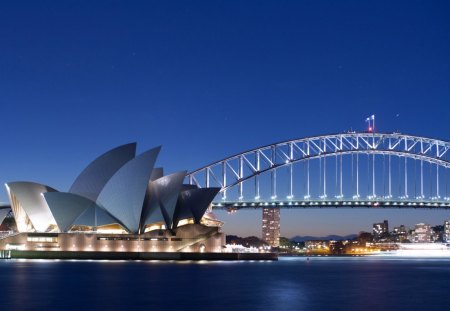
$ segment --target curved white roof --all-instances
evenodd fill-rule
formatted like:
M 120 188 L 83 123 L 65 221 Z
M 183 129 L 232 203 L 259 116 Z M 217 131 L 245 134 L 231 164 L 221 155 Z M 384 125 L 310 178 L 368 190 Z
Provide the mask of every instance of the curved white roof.
M 186 171 L 179 172 L 165 176 L 149 183 L 148 194 L 148 202 L 144 207 L 142 217 L 141 230 L 143 230 L 146 224 L 154 223 L 164 221 L 166 225 L 166 228 L 172 228 L 173 218 L 179 194 L 183 184 L 183 181 L 186 175 Z
M 152 172 L 150 180 L 153 181 L 159 178 L 163 177 L 163 168 L 159 167 L 158 168 L 154 168 Z
M 41 184 L 30 182 L 13 182 L 6 184 L 18 230 L 22 232 L 35 231 L 44 232 L 57 225 L 61 232 L 69 231 L 73 225 L 82 225 L 94 227 L 112 224 L 118 224 L 131 233 L 140 233 L 148 224 L 163 223 L 170 229 L 175 228 L 181 219 L 192 218 L 198 223 L 209 205 L 220 188 L 197 189 L 194 185 L 182 185 L 186 175 L 186 171 L 163 176 L 163 168 L 153 168 L 161 147 L 154 148 L 134 157 L 136 149 L 136 143 L 120 146 L 105 153 L 92 162 L 77 178 L 68 192 L 59 192 L 52 188 Z M 2 208 L 0 217 L 4 217 Z
M 195 222 L 198 224 L 206 211 L 209 205 L 220 190 L 220 188 L 199 188 L 197 189 L 191 189 L 181 192 L 174 221 L 174 224 L 180 220 L 193 217 Z
M 142 211 L 148 185 L 156 159 L 162 147 L 158 147 L 145 152 L 128 162 L 117 171 L 106 184 L 98 198 L 97 203 L 102 206 L 112 215 L 121 221 L 124 226 L 132 233 L 138 233 Z
M 129 143 L 131 144 L 126 144 L 113 149 L 103 154 L 90 163 L 80 174 L 76 179 L 68 192 L 77 194 L 83 196 L 92 200 L 92 201 L 96 201 L 100 193 L 106 184 L 117 171 L 126 163 L 135 157 L 136 149 L 136 143 Z
M 86 209 L 92 208 L 97 204 L 89 199 L 72 193 L 56 192 L 48 192 L 43 194 L 44 197 L 49 207 L 52 212 L 58 226 L 61 231 L 65 232 L 69 230 L 73 223 Z
M 17 211 L 22 209 L 31 222 L 34 228 L 38 232 L 45 232 L 50 225 L 57 224 L 42 194 L 49 192 L 56 192 L 56 190 L 48 186 L 32 182 L 11 182 L 6 184 L 6 186 L 10 196 L 14 196 L 15 199 L 11 201 L 13 212 L 16 218 L 16 211 Z

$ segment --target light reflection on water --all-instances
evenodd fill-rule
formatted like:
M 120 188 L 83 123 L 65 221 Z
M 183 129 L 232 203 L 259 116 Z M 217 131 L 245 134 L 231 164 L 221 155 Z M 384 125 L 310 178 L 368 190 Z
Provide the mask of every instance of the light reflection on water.
M 440 309 L 444 306 L 450 306 L 450 295 L 447 290 L 450 279 L 450 259 L 433 259 L 380 257 L 312 257 L 304 258 L 283 258 L 277 262 L 237 262 L 219 261 L 215 262 L 201 261 L 172 262 L 158 261 L 78 261 L 34 260 L 0 260 L 0 310 L 32 310 L 43 309 L 62 310 L 103 309 L 120 310 L 134 308 L 146 308 L 154 310 L 335 310 L 373 310 L 377 309 L 426 310 Z

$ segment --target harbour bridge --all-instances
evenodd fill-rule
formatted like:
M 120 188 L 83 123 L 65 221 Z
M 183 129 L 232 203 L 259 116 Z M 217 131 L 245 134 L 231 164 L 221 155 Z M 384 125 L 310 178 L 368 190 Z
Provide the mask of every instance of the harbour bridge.
M 213 203 L 212 208 L 234 210 L 246 208 L 399 208 L 450 209 L 449 181 L 450 159 L 450 142 L 437 139 L 396 133 L 348 132 L 338 134 L 326 135 L 302 138 L 280 142 L 249 150 L 220 160 L 189 173 L 187 177 L 190 184 L 200 187 L 220 187 L 221 191 Z

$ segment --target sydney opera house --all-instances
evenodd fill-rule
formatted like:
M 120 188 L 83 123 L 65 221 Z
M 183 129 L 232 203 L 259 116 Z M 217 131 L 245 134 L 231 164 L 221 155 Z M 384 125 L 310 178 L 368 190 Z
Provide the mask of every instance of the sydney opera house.
M 18 232 L 0 240 L 0 250 L 4 251 L 8 250 L 19 251 L 38 258 L 40 254 L 58 254 L 62 257 L 80 257 L 82 253 L 135 254 L 198 253 L 220 253 L 225 242 L 223 234 L 220 230 L 221 222 L 216 219 L 212 213 L 208 213 L 208 208 L 220 189 L 216 188 L 200 188 L 184 183 L 186 171 L 179 172 L 164 176 L 162 168 L 155 167 L 155 162 L 160 151 L 160 147 L 136 155 L 136 144 L 132 143 L 120 146 L 105 153 L 89 164 L 75 180 L 67 192 L 61 192 L 49 186 L 33 182 L 22 181 L 5 183 Z M 2 219 L 6 214 L 7 208 L 0 210 Z

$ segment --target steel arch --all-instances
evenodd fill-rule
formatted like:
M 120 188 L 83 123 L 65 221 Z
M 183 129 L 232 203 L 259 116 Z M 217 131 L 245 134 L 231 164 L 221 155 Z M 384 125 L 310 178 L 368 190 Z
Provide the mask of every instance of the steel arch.
M 200 187 L 209 187 L 213 183 L 222 188 L 221 192 L 225 194 L 228 188 L 238 186 L 242 195 L 242 183 L 252 178 L 257 179 L 259 175 L 268 172 L 272 172 L 272 178 L 276 178 L 276 170 L 281 167 L 288 166 L 301 161 L 346 154 L 372 154 L 391 155 L 400 157 L 411 158 L 437 165 L 444 168 L 450 168 L 449 154 L 450 142 L 431 138 L 395 133 L 387 133 L 350 132 L 338 134 L 315 136 L 285 141 L 256 148 L 237 154 L 213 163 L 191 172 L 187 176 L 190 184 L 194 184 Z

